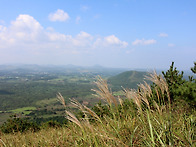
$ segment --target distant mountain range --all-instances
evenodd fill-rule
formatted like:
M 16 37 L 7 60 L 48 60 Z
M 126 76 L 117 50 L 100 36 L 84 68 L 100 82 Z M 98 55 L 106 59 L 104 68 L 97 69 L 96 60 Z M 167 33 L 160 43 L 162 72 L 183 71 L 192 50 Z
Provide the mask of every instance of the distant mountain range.
M 70 65 L 45 65 L 27 64 L 10 64 L 6 65 L 0 65 L 0 72 L 13 72 L 24 73 L 41 72 L 54 72 L 69 73 L 90 73 L 100 75 L 112 76 L 128 70 L 129 69 L 123 68 L 109 68 L 98 65 L 92 66 L 79 66 L 68 64 Z
M 70 64 L 66 65 L 47 65 L 27 64 L 3 64 L 5 65 L 0 65 L 0 72 L 14 72 L 23 73 L 42 72 L 52 72 L 71 73 L 91 73 L 97 75 L 105 76 L 109 77 L 112 76 L 116 76 L 117 74 L 121 74 L 116 77 L 112 77 L 109 79 L 111 82 L 111 84 L 117 84 L 119 81 L 119 84 L 127 85 L 134 85 L 133 83 L 139 81 L 143 81 L 143 79 L 142 75 L 147 73 L 147 71 L 152 72 L 153 70 L 142 69 L 138 69 L 118 68 L 114 68 L 104 67 L 100 65 L 88 66 L 79 66 Z M 184 71 L 184 78 L 187 79 L 188 79 L 189 76 L 192 76 L 196 77 L 196 75 L 191 72 L 191 70 L 186 70 L 188 71 Z M 165 70 L 158 69 L 157 71 L 156 69 L 157 74 L 162 74 L 162 71 L 167 71 Z M 127 81 L 128 78 L 129 80 L 129 75 L 130 76 L 135 79 L 131 79 L 131 81 L 132 84 L 128 84 L 130 81 L 130 80 Z M 120 77 L 119 80 L 118 79 L 117 81 L 118 77 Z M 124 72 L 126 73 L 121 73 Z

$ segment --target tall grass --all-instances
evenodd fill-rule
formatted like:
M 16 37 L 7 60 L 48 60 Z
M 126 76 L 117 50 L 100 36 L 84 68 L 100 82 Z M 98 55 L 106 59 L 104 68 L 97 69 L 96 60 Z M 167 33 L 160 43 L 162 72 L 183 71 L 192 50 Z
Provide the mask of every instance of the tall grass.
M 149 75 L 146 79 L 151 80 L 154 84 L 154 90 L 150 85 L 145 82 L 138 85 L 138 90 L 130 89 L 124 89 L 124 96 L 127 98 L 114 97 L 111 90 L 109 89 L 106 81 L 100 77 L 97 78 L 96 84 L 99 89 L 94 89 L 97 97 L 105 100 L 108 113 L 100 117 L 96 112 L 84 105 L 79 103 L 75 99 L 71 99 L 70 102 L 72 106 L 78 109 L 83 113 L 83 117 L 79 117 L 69 110 L 62 95 L 60 93 L 56 96 L 65 108 L 66 118 L 71 121 L 65 126 L 61 128 L 55 128 L 44 129 L 38 132 L 33 133 L 33 132 L 9 134 L 1 134 L 0 141 L 0 146 L 196 146 L 195 127 L 195 110 L 188 114 L 182 107 L 176 107 L 176 104 L 171 103 L 167 83 L 163 78 L 155 73 Z

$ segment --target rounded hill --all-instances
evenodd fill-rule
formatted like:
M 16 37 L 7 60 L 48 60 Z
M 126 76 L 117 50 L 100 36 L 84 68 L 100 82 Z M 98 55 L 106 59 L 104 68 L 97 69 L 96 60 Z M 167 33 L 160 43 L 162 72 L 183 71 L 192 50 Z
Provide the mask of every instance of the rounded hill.
M 135 71 L 127 71 L 122 73 L 121 73 L 115 76 L 108 78 L 108 83 L 112 85 L 112 89 L 115 91 L 118 90 L 122 90 L 122 87 L 127 88 L 137 88 L 137 86 L 138 84 L 143 82 L 145 74 L 146 76 L 147 74 L 147 72 Z

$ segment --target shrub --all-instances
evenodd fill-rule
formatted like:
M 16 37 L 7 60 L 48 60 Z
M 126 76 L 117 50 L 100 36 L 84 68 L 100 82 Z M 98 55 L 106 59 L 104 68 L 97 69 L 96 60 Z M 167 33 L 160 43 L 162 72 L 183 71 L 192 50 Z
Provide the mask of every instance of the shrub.
M 61 125 L 59 122 L 52 120 L 51 120 L 47 122 L 42 125 L 44 128 L 57 128 L 62 127 L 62 123 Z
M 1 131 L 4 133 L 9 133 L 20 132 L 24 132 L 28 130 L 30 130 L 34 132 L 34 131 L 38 131 L 40 128 L 37 126 L 38 125 L 32 122 L 28 122 L 27 120 L 20 118 L 16 117 L 16 115 L 14 115 L 9 117 L 11 118 L 7 120 L 8 121 L 4 123 L 1 127 Z

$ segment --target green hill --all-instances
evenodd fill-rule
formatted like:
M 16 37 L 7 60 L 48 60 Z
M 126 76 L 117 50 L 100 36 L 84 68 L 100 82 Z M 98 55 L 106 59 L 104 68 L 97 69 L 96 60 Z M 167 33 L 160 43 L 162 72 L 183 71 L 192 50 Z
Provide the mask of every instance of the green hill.
M 144 76 L 147 75 L 147 72 L 133 71 L 127 71 L 122 73 L 121 73 L 115 76 L 108 78 L 108 83 L 112 85 L 112 89 L 115 91 L 122 90 L 122 87 L 127 88 L 137 88 L 137 84 L 142 83 L 144 79 Z

